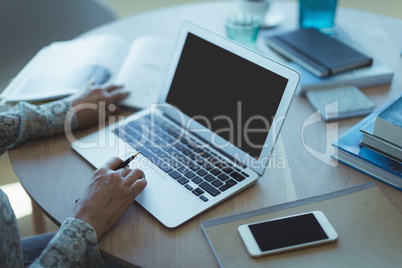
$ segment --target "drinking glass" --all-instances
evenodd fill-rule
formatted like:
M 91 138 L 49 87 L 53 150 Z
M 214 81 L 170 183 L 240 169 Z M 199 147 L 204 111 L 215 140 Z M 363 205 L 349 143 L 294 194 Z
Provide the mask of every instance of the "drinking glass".
M 235 13 L 230 15 L 226 18 L 225 25 L 228 38 L 229 38 L 241 44 L 250 48 L 254 49 L 261 24 L 261 18 L 257 15 L 250 13 Z

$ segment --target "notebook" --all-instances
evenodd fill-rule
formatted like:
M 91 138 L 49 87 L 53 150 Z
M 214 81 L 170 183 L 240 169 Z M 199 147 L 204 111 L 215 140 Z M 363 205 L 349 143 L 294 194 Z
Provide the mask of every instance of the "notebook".
M 339 41 L 336 39 L 326 35 L 315 29 L 309 28 L 305 29 L 299 29 L 273 36 L 267 39 L 267 44 L 272 48 L 305 68 L 312 73 L 319 77 L 326 77 L 335 74 L 355 69 L 361 67 L 372 65 L 372 58 Z
M 355 86 L 345 85 L 346 86 L 328 87 L 320 89 L 312 89 L 306 91 L 306 97 L 315 110 L 319 110 L 322 117 L 325 121 L 329 121 L 352 117 L 367 115 L 373 111 L 375 107 L 374 103 L 367 97 Z
M 145 174 L 148 184 L 145 190 L 135 200 L 167 227 L 173 228 L 178 226 L 211 207 L 254 184 L 263 173 L 267 165 L 299 80 L 298 73 L 249 49 L 186 21 L 181 29 L 162 91 L 159 102 L 124 119 L 72 143 L 72 148 L 95 167 L 99 167 L 112 156 L 120 156 L 123 160 L 139 150 L 141 152 L 131 164 L 130 168 L 141 168 Z

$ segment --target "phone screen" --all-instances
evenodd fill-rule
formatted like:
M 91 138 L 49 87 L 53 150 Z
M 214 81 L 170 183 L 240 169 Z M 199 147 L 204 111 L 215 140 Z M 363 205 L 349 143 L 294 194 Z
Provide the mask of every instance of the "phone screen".
M 300 215 L 293 217 L 287 218 L 254 224 L 250 224 L 249 228 L 259 247 L 262 252 L 306 243 L 327 239 L 328 237 L 312 212 L 307 214 Z

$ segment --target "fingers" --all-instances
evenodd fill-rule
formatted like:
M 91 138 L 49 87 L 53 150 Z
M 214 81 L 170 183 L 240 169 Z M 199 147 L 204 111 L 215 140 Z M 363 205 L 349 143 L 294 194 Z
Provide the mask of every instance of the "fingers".
M 111 158 L 103 165 L 102 165 L 100 169 L 107 169 L 116 170 L 119 165 L 123 162 L 123 160 L 117 157 L 113 157 Z
M 126 98 L 127 98 L 130 93 L 129 91 L 120 90 L 124 87 L 120 85 L 112 85 L 107 87 L 106 86 L 105 90 L 108 94 L 109 93 L 107 97 L 109 100 L 109 102 L 114 103 L 118 102 L 123 99 Z
M 104 164 L 98 169 L 106 169 L 114 171 L 118 171 L 123 177 L 125 177 L 133 170 L 127 167 L 126 167 L 118 169 L 119 165 L 124 162 L 121 158 L 117 157 L 112 157 Z M 144 176 L 141 170 L 142 175 L 138 175 L 140 176 Z
M 128 190 L 128 194 L 132 195 L 134 198 L 144 190 L 147 184 L 147 182 L 145 178 L 140 178 L 142 179 L 137 180 L 132 184 Z
M 112 85 L 110 86 L 109 86 L 105 88 L 106 92 L 110 93 L 118 89 L 120 89 L 124 87 L 121 85 Z
M 121 158 L 115 157 L 110 158 L 105 164 L 101 166 L 98 170 L 109 170 L 116 171 L 121 174 L 122 177 L 124 178 L 129 176 L 129 178 L 125 180 L 129 182 L 128 183 L 130 186 L 136 180 L 145 177 L 144 173 L 140 170 L 136 169 L 137 170 L 133 170 L 127 167 L 117 169 L 123 161 Z
M 140 170 L 139 169 L 135 169 L 130 172 L 130 173 L 126 178 L 125 185 L 126 183 L 128 194 L 132 195 L 135 197 L 141 192 L 144 190 L 147 184 L 144 173 Z
M 112 85 L 102 89 L 101 94 L 103 95 L 101 99 L 105 101 L 107 105 L 113 105 L 106 111 L 107 115 L 114 114 L 120 112 L 120 108 L 118 104 L 121 101 L 129 96 L 130 92 L 122 90 L 123 86 L 120 86 Z
M 124 178 L 128 176 L 132 170 L 130 168 L 126 167 L 124 168 L 122 168 L 118 170 L 122 176 Z
M 129 187 L 130 186 L 134 183 L 135 183 L 135 181 L 145 177 L 144 173 L 140 170 L 138 169 L 133 169 L 135 170 L 131 170 L 127 176 L 125 178 L 125 183 L 124 181 L 125 186 Z
M 119 90 L 115 90 L 111 92 L 110 92 L 108 97 L 109 101 L 109 102 L 113 103 L 117 103 L 122 100 L 128 97 L 130 93 L 131 92 Z

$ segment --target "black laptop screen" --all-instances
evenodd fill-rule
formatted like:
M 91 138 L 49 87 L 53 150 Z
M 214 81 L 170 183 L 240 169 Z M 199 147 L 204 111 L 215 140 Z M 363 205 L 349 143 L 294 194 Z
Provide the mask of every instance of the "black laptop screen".
M 210 129 L 223 138 L 257 159 L 259 158 L 263 146 L 273 119 L 287 84 L 289 80 L 230 52 L 201 38 L 189 33 L 182 52 L 166 101 L 170 104 L 177 107 L 184 113 Z

